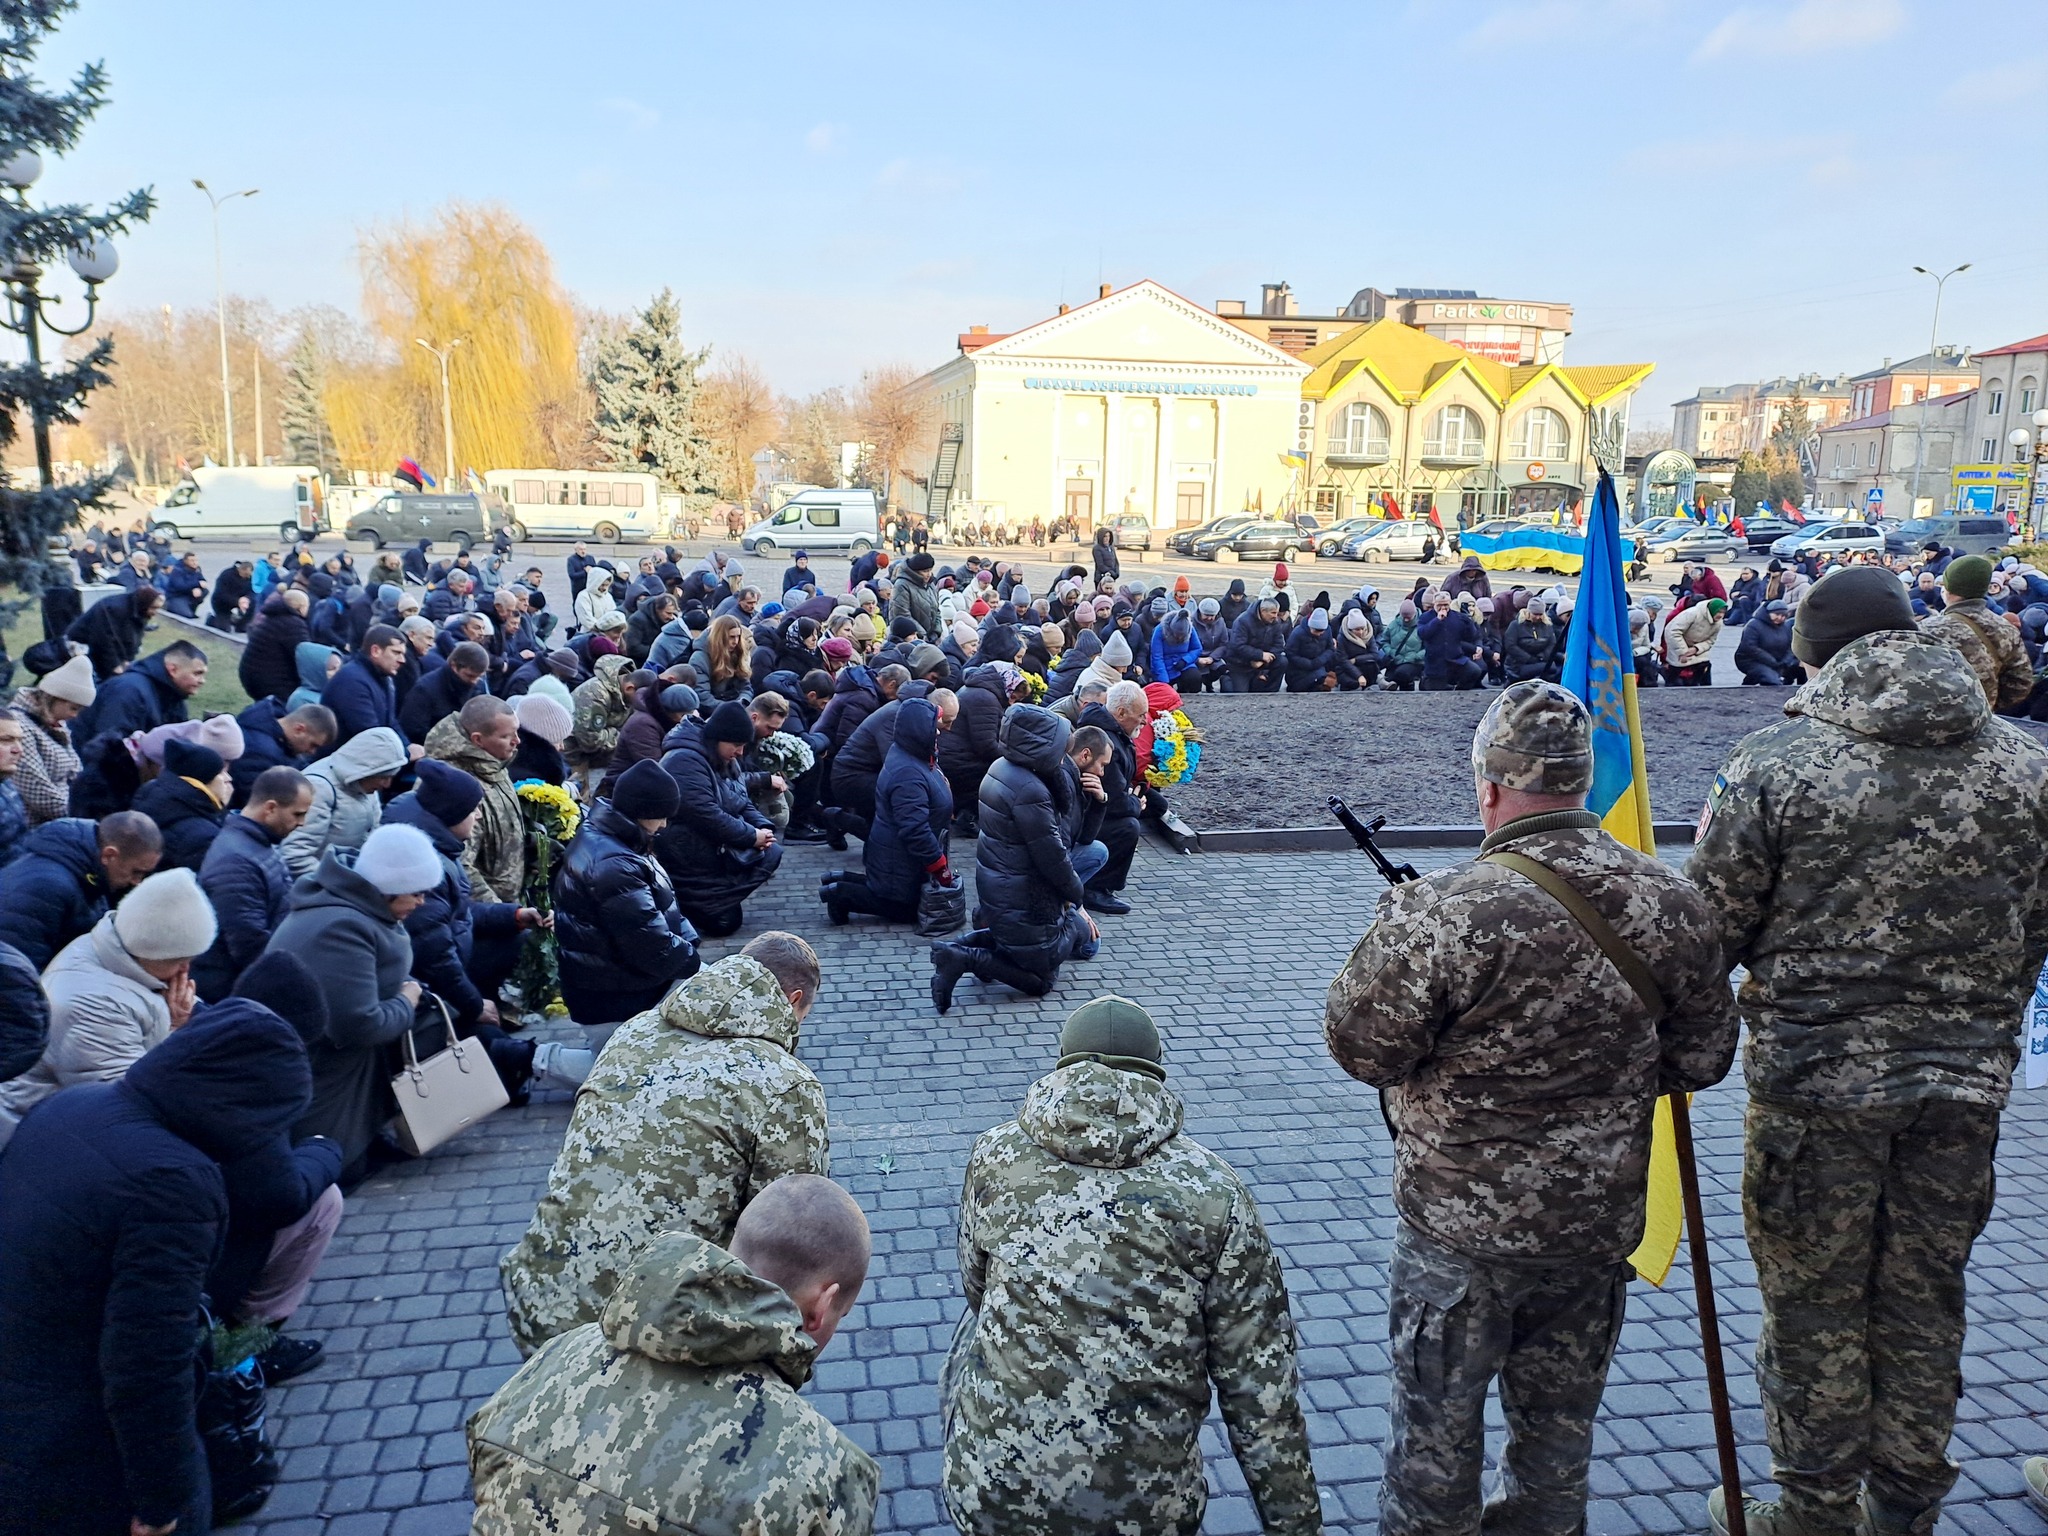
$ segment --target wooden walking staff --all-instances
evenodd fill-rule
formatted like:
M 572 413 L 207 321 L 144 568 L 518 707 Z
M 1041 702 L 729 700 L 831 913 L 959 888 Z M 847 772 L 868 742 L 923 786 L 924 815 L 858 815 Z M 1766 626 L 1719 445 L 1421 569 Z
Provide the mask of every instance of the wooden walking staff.
M 1730 1536 L 1747 1536 L 1741 1480 L 1716 1307 L 1689 1112 L 1688 1096 L 1682 1092 L 1668 1095 L 1699 1321 L 1701 1337 Z

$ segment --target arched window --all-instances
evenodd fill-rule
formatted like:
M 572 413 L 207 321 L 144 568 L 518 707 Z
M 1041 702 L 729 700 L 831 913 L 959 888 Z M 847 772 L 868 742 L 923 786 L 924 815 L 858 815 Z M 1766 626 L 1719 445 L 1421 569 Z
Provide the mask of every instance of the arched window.
M 1478 460 L 1484 455 L 1484 434 L 1478 413 L 1469 407 L 1453 404 L 1441 408 L 1431 419 L 1426 432 L 1423 448 L 1423 457 L 1441 460 Z
M 2030 414 L 2036 409 L 2038 392 L 2037 379 L 2030 375 L 2021 378 L 2017 384 L 2018 408 L 2022 414 Z
M 1387 417 L 1368 402 L 1352 401 L 1332 417 L 1327 444 L 1327 458 L 1338 459 L 1382 460 L 1388 457 L 1390 433 Z
M 1520 420 L 1518 433 L 1510 446 L 1511 457 L 1535 460 L 1563 460 L 1569 457 L 1569 430 L 1562 414 L 1551 408 L 1538 406 L 1527 411 Z

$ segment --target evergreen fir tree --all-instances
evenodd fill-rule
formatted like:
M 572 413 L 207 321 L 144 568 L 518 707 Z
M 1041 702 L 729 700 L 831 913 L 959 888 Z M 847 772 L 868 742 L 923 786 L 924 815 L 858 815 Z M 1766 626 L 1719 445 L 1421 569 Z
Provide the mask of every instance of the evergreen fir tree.
M 591 383 L 595 398 L 594 432 L 611 469 L 654 473 L 668 490 L 679 492 L 699 505 L 716 497 L 715 451 L 698 418 L 699 372 L 708 356 L 709 347 L 693 352 L 683 347 L 679 308 L 671 291 L 665 288 L 628 328 L 599 342 L 592 364 Z
M 286 463 L 317 466 L 325 474 L 333 474 L 337 467 L 333 433 L 327 420 L 324 402 L 325 363 L 316 337 L 309 331 L 301 335 L 288 362 L 280 411 L 280 422 Z
M 75 8 L 76 0 L 0 0 L 0 157 L 24 150 L 56 155 L 73 147 L 106 98 L 107 78 L 98 62 L 83 67 L 64 92 L 46 91 L 30 72 L 36 54 L 61 17 Z M 46 576 L 46 556 L 51 538 L 79 525 L 84 509 L 98 507 L 111 477 L 99 476 L 46 489 L 0 471 L 0 580 L 39 588 Z M 0 198 L 0 261 L 46 269 L 61 265 L 70 252 L 146 220 L 155 202 L 149 190 L 134 191 L 99 213 L 75 204 L 36 208 L 24 196 Z M 72 424 L 89 392 L 108 382 L 114 345 L 104 337 L 74 360 L 56 360 L 50 336 L 40 373 L 25 362 L 0 365 L 0 450 L 31 428 L 36 411 L 50 424 Z

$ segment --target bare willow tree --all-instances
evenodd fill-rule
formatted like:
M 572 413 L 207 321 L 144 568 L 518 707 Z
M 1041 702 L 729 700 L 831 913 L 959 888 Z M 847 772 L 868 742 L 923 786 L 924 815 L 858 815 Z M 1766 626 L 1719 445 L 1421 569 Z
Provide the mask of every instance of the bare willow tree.
M 702 377 L 698 399 L 703 430 L 712 443 L 714 472 L 719 496 L 727 501 L 746 502 L 754 489 L 753 455 L 773 442 L 782 424 L 775 395 L 758 367 L 748 358 L 734 353 Z
M 859 435 L 864 476 L 869 484 L 885 490 L 890 512 L 900 505 L 905 477 L 915 463 L 929 462 L 936 446 L 936 409 L 930 394 L 917 387 L 918 371 L 898 363 L 864 372 L 854 399 L 852 415 Z
M 359 412 L 333 412 L 387 425 L 407 417 L 439 422 L 440 365 L 414 338 L 443 347 L 459 339 L 448 370 L 460 467 L 516 467 L 545 464 L 575 436 L 574 425 L 584 413 L 575 310 L 540 239 L 503 206 L 452 202 L 423 227 L 407 223 L 371 232 L 360 243 L 365 312 L 399 378 L 399 388 L 370 388 Z M 408 450 L 433 462 L 436 434 L 428 430 Z

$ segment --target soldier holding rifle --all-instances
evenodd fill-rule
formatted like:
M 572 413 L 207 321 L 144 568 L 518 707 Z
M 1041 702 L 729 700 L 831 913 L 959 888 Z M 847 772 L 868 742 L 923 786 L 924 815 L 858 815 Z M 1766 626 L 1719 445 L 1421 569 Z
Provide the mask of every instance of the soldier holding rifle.
M 1325 1030 L 1332 1055 L 1349 1074 L 1384 1089 L 1396 1146 L 1394 1197 L 1400 1219 L 1391 1261 L 1389 1316 L 1392 1393 L 1380 1511 L 1384 1536 L 1479 1530 L 1485 1396 L 1497 1376 L 1509 1437 L 1484 1529 L 1507 1536 L 1567 1536 L 1583 1529 L 1592 1428 L 1624 1312 L 1629 1254 L 1642 1237 L 1653 1110 L 1657 1095 L 1715 1084 L 1732 1064 L 1737 1024 L 1713 923 L 1697 892 L 1674 870 L 1613 840 L 1584 806 L 1593 771 L 1590 717 L 1577 697 L 1555 684 L 1531 681 L 1504 690 L 1479 724 L 1471 752 L 1485 836 L 1478 861 L 1392 888 L 1329 993 Z

